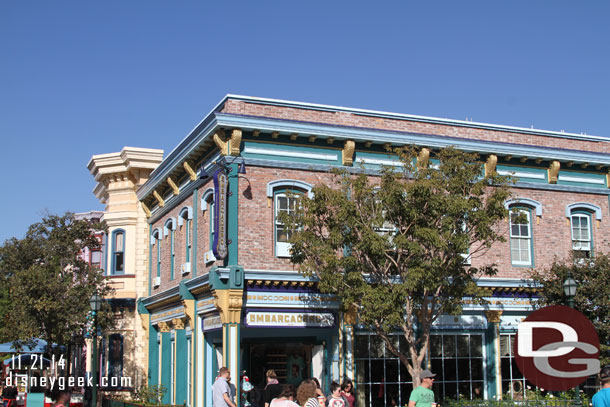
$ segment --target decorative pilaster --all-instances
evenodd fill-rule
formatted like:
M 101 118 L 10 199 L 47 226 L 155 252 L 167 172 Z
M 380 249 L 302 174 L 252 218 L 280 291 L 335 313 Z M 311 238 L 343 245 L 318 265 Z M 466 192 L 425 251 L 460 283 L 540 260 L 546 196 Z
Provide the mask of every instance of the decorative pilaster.
M 168 333 L 171 331 L 171 327 L 169 323 L 165 322 L 159 322 L 157 326 L 160 333 Z
M 502 393 L 501 359 L 499 329 L 502 312 L 501 310 L 489 310 L 485 312 L 488 321 L 487 334 L 487 341 L 486 345 L 489 352 L 493 357 L 487 359 L 492 361 L 493 375 L 488 378 L 489 388 L 489 398 L 493 400 L 497 396 L 501 397 Z

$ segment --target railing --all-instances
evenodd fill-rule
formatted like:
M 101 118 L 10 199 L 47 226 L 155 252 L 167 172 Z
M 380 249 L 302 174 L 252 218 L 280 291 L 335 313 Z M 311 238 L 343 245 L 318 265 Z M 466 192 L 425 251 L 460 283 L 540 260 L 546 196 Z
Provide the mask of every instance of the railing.
M 525 400 L 499 400 L 501 401 L 493 400 L 447 400 L 439 404 L 443 407 L 573 407 L 577 406 L 576 400 L 548 399 L 527 399 Z M 590 407 L 591 405 L 588 400 L 584 400 L 580 402 L 582 407 Z

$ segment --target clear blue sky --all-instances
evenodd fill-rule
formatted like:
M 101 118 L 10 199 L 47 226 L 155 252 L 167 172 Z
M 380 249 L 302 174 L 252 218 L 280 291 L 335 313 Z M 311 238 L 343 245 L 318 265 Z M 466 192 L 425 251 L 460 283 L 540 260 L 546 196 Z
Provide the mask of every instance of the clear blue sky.
M 564 131 L 610 137 L 610 1 L 407 1 L 385 2 L 359 1 L 90 1 L 36 1 L 0 0 L 0 117 L 1 157 L 0 242 L 12 236 L 22 237 L 28 225 L 39 220 L 45 209 L 55 213 L 103 209 L 92 193 L 94 182 L 86 167 L 91 155 L 118 151 L 124 146 L 160 148 L 169 152 L 225 94 L 229 93 L 450 118 Z

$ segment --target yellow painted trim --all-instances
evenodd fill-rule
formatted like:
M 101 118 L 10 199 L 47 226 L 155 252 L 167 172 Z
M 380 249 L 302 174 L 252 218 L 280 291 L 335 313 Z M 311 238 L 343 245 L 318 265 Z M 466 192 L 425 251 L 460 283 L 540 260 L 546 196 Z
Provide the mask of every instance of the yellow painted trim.
M 233 129 L 230 141 L 230 155 L 235 156 L 239 156 L 240 152 L 241 143 L 242 137 L 242 130 L 240 129 Z
M 342 151 L 342 164 L 345 166 L 349 166 L 353 165 L 353 159 L 355 148 L 355 142 L 352 140 L 346 140 Z
M 417 156 L 417 167 L 418 169 L 422 169 L 427 168 L 429 160 L 430 155 L 430 151 L 429 149 L 424 147 L 425 148 L 422 148 Z
M 141 205 L 143 210 L 145 213 L 147 218 L 150 218 L 151 216 L 151 212 L 150 210 L 144 202 L 140 202 Z
M 496 170 L 498 159 L 497 155 L 489 155 L 486 161 L 485 166 L 485 177 L 489 177 L 493 175 L 496 171 Z
M 220 129 L 214 134 L 213 139 L 217 147 L 220 149 L 221 155 L 225 156 L 228 155 L 228 142 L 226 138 L 224 130 Z
M 548 170 L 548 182 L 551 184 L 556 184 L 558 180 L 558 176 L 560 168 L 560 162 L 556 160 L 552 161 Z

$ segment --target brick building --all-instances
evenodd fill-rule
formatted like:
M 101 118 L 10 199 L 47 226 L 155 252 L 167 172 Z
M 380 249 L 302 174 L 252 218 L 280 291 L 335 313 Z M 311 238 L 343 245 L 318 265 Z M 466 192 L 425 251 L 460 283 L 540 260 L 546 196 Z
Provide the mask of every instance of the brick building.
M 221 364 L 230 367 L 234 384 L 239 371 L 246 369 L 254 384 L 262 384 L 264 369 L 274 368 L 285 382 L 316 375 L 326 388 L 331 381 L 350 377 L 356 384 L 358 406 L 406 405 L 411 388 L 410 377 L 397 359 L 385 352 L 383 343 L 352 318 L 341 314 L 333 297 L 317 292 L 315 283 L 301 276 L 290 262 L 286 234 L 275 215 L 291 207 L 290 191 L 308 193 L 315 184 L 327 182 L 330 168 L 362 166 L 372 172 L 397 160 L 385 150 L 387 146 L 414 145 L 431 154 L 448 145 L 480 153 L 482 170 L 515 175 L 512 199 L 505 206 L 524 211 L 528 224 L 507 224 L 507 243 L 497 243 L 482 261 L 499 265 L 497 277 L 479 279 L 479 284 L 492 289 L 487 306 L 467 305 L 462 316 L 441 318 L 434 328 L 429 359 L 430 367 L 440 375 L 434 387 L 438 398 L 473 397 L 497 398 L 500 394 L 523 389 L 525 382 L 513 363 L 511 343 L 519 321 L 531 311 L 526 270 L 546 266 L 556 257 L 590 257 L 596 250 L 604 250 L 610 235 L 609 191 L 610 143 L 599 137 L 364 110 L 228 95 L 188 134 L 137 189 L 137 197 L 148 222 L 148 261 L 146 275 L 136 277 L 147 284 L 137 306 L 148 336 L 148 383 L 162 384 L 169 389 L 165 402 L 211 407 L 211 386 Z M 211 175 L 221 170 L 216 190 Z

